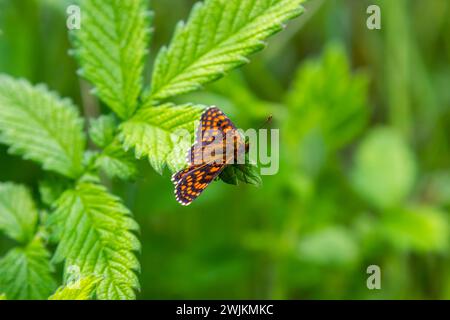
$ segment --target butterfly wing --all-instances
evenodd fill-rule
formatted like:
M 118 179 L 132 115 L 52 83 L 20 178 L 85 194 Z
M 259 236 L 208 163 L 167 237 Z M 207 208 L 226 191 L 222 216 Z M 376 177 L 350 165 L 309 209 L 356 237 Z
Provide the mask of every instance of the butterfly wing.
M 172 180 L 175 186 L 175 194 L 177 201 L 183 205 L 187 206 L 200 195 L 211 182 L 217 177 L 227 164 L 229 155 L 224 154 L 227 145 L 226 136 L 228 131 L 232 130 L 237 133 L 235 125 L 231 121 L 221 110 L 215 107 L 211 107 L 204 111 L 201 117 L 200 124 L 196 134 L 196 140 L 194 144 L 190 149 L 187 156 L 188 168 L 182 170 L 176 173 L 172 176 Z M 226 159 L 220 163 L 216 162 L 218 154 Z M 220 134 L 222 139 L 219 143 L 215 137 Z M 213 153 L 217 154 L 213 159 L 210 155 Z M 234 143 L 235 138 L 229 143 Z
M 185 175 L 196 168 L 200 167 L 200 165 L 193 165 L 188 167 L 173 174 L 171 180 L 174 184 L 176 186 Z
M 200 124 L 197 130 L 195 143 L 194 144 L 189 151 L 187 156 L 187 160 L 189 164 L 208 162 L 208 159 L 203 160 L 204 154 L 209 154 L 212 152 L 205 152 L 205 149 L 216 149 L 222 146 L 214 146 L 215 137 L 221 134 L 224 140 L 226 133 L 230 130 L 236 130 L 235 126 L 232 122 L 221 110 L 216 107 L 210 107 L 204 111 L 201 117 Z
M 212 142 L 208 139 L 212 136 L 210 135 L 216 133 L 219 131 L 225 133 L 229 130 L 236 130 L 235 126 L 232 122 L 219 108 L 215 107 L 210 107 L 204 111 L 201 117 L 200 125 L 197 131 L 196 138 L 196 143 L 208 144 Z
M 175 195 L 178 202 L 186 207 L 201 194 L 205 189 L 218 175 L 224 167 L 224 164 L 208 163 L 207 164 L 191 166 L 174 174 L 172 180 L 175 185 Z

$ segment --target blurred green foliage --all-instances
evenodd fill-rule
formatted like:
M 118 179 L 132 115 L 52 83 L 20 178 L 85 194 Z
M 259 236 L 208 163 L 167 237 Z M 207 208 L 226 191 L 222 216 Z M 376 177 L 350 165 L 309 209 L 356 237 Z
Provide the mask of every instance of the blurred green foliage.
M 350 298 L 355 299 L 450 298 L 449 215 L 450 201 L 450 98 L 448 87 L 450 80 L 450 2 L 443 0 L 434 0 L 432 6 L 423 1 L 377 0 L 382 12 L 382 30 L 366 29 L 366 7 L 374 1 L 332 0 L 311 0 L 307 5 L 307 13 L 270 41 L 268 49 L 253 57 L 252 63 L 198 92 L 179 97 L 179 102 L 209 103 L 220 106 L 236 125 L 243 128 L 256 127 L 271 113 L 275 117 L 272 127 L 281 129 L 280 170 L 276 176 L 264 176 L 260 189 L 250 185 L 233 186 L 220 182 L 215 183 L 188 208 L 181 207 L 174 199 L 170 177 L 157 175 L 145 160 L 139 163 L 137 182 L 129 183 L 107 180 L 113 191 L 125 199 L 141 228 L 141 293 L 137 296 L 144 299 L 177 298 Z M 76 76 L 76 62 L 67 53 L 70 47 L 65 26 L 65 5 L 60 1 L 26 0 L 20 1 L 0 0 L 0 72 L 27 79 L 34 83 L 45 83 L 52 89 L 84 106 L 86 114 L 94 115 L 105 107 L 88 95 L 88 86 Z M 194 1 L 168 0 L 153 0 L 155 33 L 149 58 L 153 60 L 157 48 L 168 42 L 177 20 L 185 19 Z M 34 195 L 45 185 L 43 172 L 32 163 L 7 154 L 5 146 L 0 146 L 0 180 L 30 184 Z M 366 268 L 372 264 L 380 265 L 382 274 L 382 290 L 368 290 Z M 0 239 L 0 256 L 11 246 L 11 242 L 4 237 Z
M 354 189 L 364 197 L 373 205 L 381 209 L 399 206 L 403 204 L 410 193 L 415 183 L 416 163 L 413 155 L 407 146 L 396 133 L 396 132 L 389 128 L 374 128 L 364 139 L 356 153 L 355 158 L 355 166 L 353 172 Z

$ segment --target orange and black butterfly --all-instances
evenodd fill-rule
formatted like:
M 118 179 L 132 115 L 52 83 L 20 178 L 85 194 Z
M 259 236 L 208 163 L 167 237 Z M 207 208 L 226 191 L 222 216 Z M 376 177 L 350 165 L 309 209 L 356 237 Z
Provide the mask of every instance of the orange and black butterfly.
M 203 112 L 198 130 L 197 130 L 195 142 L 190 149 L 187 157 L 188 167 L 176 173 L 172 176 L 172 180 L 175 186 L 175 194 L 177 201 L 183 205 L 187 206 L 200 195 L 211 182 L 221 173 L 224 168 L 242 158 L 248 150 L 248 145 L 245 141 L 229 118 L 217 107 L 210 107 Z

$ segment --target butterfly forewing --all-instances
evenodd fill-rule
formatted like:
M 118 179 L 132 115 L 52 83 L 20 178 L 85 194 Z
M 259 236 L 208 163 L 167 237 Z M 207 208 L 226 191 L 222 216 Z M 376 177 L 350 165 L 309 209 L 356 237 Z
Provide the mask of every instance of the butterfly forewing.
M 215 160 L 211 158 L 211 154 L 218 153 L 224 154 L 227 142 L 227 133 L 236 131 L 236 128 L 230 119 L 219 109 L 214 107 L 208 109 L 202 114 L 199 126 L 196 135 L 196 141 L 189 151 L 187 159 L 190 164 L 198 164 L 211 162 Z
M 219 130 L 224 133 L 230 130 L 236 130 L 236 128 L 230 119 L 219 109 L 215 107 L 211 107 L 206 110 L 202 115 L 200 125 L 197 132 L 196 142 L 202 141 L 200 142 L 205 145 L 211 142 L 211 135 L 217 134 Z

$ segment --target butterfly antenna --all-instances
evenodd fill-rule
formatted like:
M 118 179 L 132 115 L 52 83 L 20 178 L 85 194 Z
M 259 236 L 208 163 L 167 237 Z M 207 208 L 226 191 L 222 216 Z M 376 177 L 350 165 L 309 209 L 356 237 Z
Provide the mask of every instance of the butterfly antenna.
M 258 130 L 263 128 L 267 126 L 272 120 L 273 119 L 273 115 L 271 115 L 273 114 L 269 115 L 267 119 L 262 123 L 258 129 Z
M 261 124 L 257 130 L 259 130 L 265 127 L 266 126 L 272 121 L 273 117 L 272 115 L 269 115 L 267 119 Z M 247 153 L 249 150 L 249 143 L 250 142 L 246 141 L 245 146 L 245 152 Z

